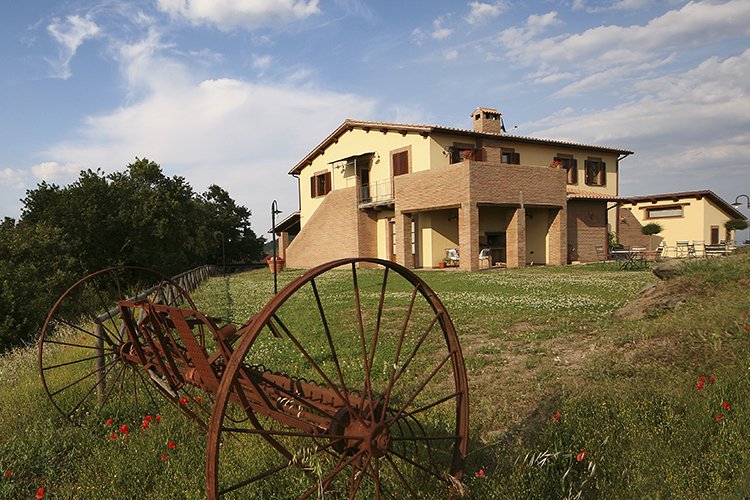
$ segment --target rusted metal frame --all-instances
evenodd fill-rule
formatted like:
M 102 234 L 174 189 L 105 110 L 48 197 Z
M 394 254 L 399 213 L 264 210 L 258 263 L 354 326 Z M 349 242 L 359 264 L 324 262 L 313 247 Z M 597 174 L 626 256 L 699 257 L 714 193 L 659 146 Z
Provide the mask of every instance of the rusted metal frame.
M 358 475 L 354 473 L 355 471 L 355 466 L 352 467 L 353 476 L 353 481 L 350 482 L 349 495 L 350 500 L 354 500 L 357 492 L 363 480 L 367 470 L 370 466 L 372 458 L 372 455 L 369 453 L 365 453 L 364 463 L 362 467 L 359 471 Z M 375 482 L 379 481 L 377 478 Z
M 138 337 L 138 326 L 132 316 L 128 307 L 120 306 L 118 305 L 122 318 L 127 330 L 128 337 L 136 353 L 137 358 L 140 364 L 145 367 L 148 363 L 148 359 L 147 359 L 142 346 Z
M 175 377 L 180 384 L 184 383 L 185 379 L 182 369 L 186 369 L 190 367 L 188 359 L 185 356 L 185 349 L 177 343 L 171 331 L 176 328 L 173 322 L 167 320 L 168 318 L 162 315 L 161 312 L 169 313 L 168 309 L 161 310 L 167 306 L 159 306 L 155 304 L 145 304 L 143 310 L 147 312 L 147 320 L 153 327 L 154 333 L 159 341 L 158 345 L 154 343 L 154 346 L 157 350 L 155 354 L 159 357 L 166 358 Z M 172 352 L 167 348 L 171 346 Z M 179 358 L 175 360 L 175 354 Z M 181 366 L 178 367 L 178 360 Z
M 326 336 L 341 386 L 342 395 L 347 403 L 347 408 L 351 411 L 352 407 L 347 388 L 343 375 L 328 323 L 324 311 L 319 293 L 314 278 L 310 282 L 315 297 L 317 306 L 319 311 Z
M 272 317 L 279 325 L 290 339 L 311 365 L 325 381 L 336 394 L 344 403 L 347 408 L 352 414 L 356 415 L 348 401 L 344 399 L 339 390 L 326 374 L 322 370 L 307 352 L 292 333 L 290 332 L 286 326 L 274 312 Z
M 362 351 L 362 359 L 364 367 L 365 377 L 365 394 L 368 399 L 370 407 L 370 414 L 374 413 L 373 404 L 373 400 L 371 384 L 371 368 L 368 363 L 368 355 L 365 336 L 359 289 L 355 262 L 352 262 L 351 265 L 353 280 L 355 307 L 357 318 L 357 325 Z
M 146 343 L 146 348 L 143 349 L 144 355 L 149 354 L 148 358 L 150 362 L 141 364 L 146 370 L 155 363 L 161 373 L 161 376 L 167 379 L 167 383 L 173 390 L 179 387 L 183 382 L 180 372 L 173 360 L 153 339 L 148 330 L 147 325 L 151 324 L 154 328 L 154 333 L 161 342 L 163 336 L 159 336 L 160 325 L 153 321 L 153 316 L 147 312 L 147 316 L 138 326 L 139 337 L 142 337 Z M 164 362 L 165 357 L 170 366 L 169 369 Z M 148 306 L 144 303 L 144 307 Z
M 377 347 L 383 311 L 389 268 L 385 267 L 379 302 L 378 311 L 376 319 L 376 324 L 368 362 L 371 372 Z M 371 404 L 370 413 L 370 418 L 375 419 L 375 412 L 376 408 L 373 404 L 372 397 L 372 387 L 370 384 L 370 406 Z
M 208 362 L 207 355 L 203 349 L 197 343 L 193 332 L 185 320 L 186 310 L 173 308 L 169 310 L 169 314 L 188 352 L 192 362 L 198 372 L 201 382 L 209 392 L 214 392 L 218 387 L 218 378 L 212 367 Z M 198 312 L 192 311 L 190 313 L 197 316 Z
M 396 351 L 394 357 L 394 361 L 390 368 L 389 381 L 386 390 L 381 398 L 382 402 L 380 421 L 385 420 L 385 415 L 390 399 L 392 388 L 396 380 L 394 380 L 404 340 L 413 309 L 417 294 L 420 286 L 418 284 L 413 288 L 410 300 L 400 333 Z

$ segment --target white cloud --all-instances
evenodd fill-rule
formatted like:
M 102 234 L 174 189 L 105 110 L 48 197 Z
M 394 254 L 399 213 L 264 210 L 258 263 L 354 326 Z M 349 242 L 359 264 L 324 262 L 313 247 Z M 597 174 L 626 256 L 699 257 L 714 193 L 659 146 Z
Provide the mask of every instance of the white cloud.
M 653 0 L 616 0 L 594 1 L 574 0 L 572 7 L 573 10 L 585 9 L 588 13 L 596 13 L 608 11 L 616 11 L 635 10 L 644 8 L 651 4 Z
M 433 30 L 430 36 L 434 39 L 441 40 L 447 38 L 452 34 L 454 30 L 450 28 L 444 27 L 445 21 L 444 17 L 439 17 L 433 21 Z
M 297 208 L 296 182 L 286 172 L 347 117 L 368 118 L 374 109 L 374 102 L 361 96 L 316 89 L 309 81 L 280 84 L 261 83 L 231 78 L 198 78 L 176 61 L 165 56 L 157 34 L 152 33 L 148 38 L 131 46 L 122 46 L 119 52 L 127 84 L 137 88 L 138 97 L 130 103 L 108 113 L 90 117 L 69 139 L 50 146 L 42 155 L 57 163 L 49 172 L 63 170 L 59 165 L 78 164 L 88 168 L 101 166 L 105 171 L 120 170 L 137 156 L 146 157 L 159 163 L 168 175 L 183 175 L 199 192 L 213 182 L 222 185 L 240 203 L 249 207 L 257 215 L 253 218 L 255 231 L 265 231 L 267 206 L 276 197 L 283 209 L 291 211 Z
M 465 20 L 470 24 L 482 24 L 497 16 L 501 15 L 508 7 L 507 2 L 503 1 L 497 1 L 493 3 L 485 3 L 478 1 L 473 1 L 468 4 L 470 11 Z
M 446 60 L 454 60 L 458 58 L 459 54 L 458 50 L 454 49 L 445 52 L 444 55 Z
M 89 16 L 83 17 L 76 15 L 70 15 L 63 21 L 56 19 L 47 26 L 47 30 L 58 45 L 58 49 L 59 55 L 57 60 L 48 60 L 52 68 L 52 77 L 66 79 L 72 75 L 69 66 L 71 61 L 81 44 L 86 40 L 95 36 L 100 33 L 100 28 Z
M 582 79 L 618 67 L 622 68 L 617 75 L 623 77 L 643 69 L 643 65 L 658 64 L 659 60 L 668 57 L 671 51 L 699 46 L 720 40 L 750 35 L 750 3 L 745 0 L 731 0 L 721 4 L 710 2 L 690 2 L 678 10 L 672 10 L 644 25 L 621 26 L 613 25 L 595 27 L 579 33 L 549 37 L 537 37 L 545 28 L 558 22 L 553 12 L 536 18 L 530 16 L 525 26 L 509 28 L 500 33 L 498 40 L 505 48 L 508 56 L 528 66 L 535 66 L 537 70 L 552 73 L 562 71 L 569 72 L 575 69 Z
M 427 37 L 425 33 L 420 28 L 416 28 L 411 32 L 410 36 L 410 40 L 411 42 L 416 44 L 417 45 L 421 45 Z
M 71 181 L 76 178 L 79 173 L 82 169 L 81 165 L 77 163 L 68 163 L 64 165 L 54 161 L 40 163 L 31 167 L 31 171 L 36 179 L 51 182 L 66 182 Z
M 739 182 L 747 182 L 747 159 L 750 155 L 750 82 L 745 75 L 750 74 L 750 48 L 739 55 L 722 59 L 713 56 L 687 72 L 645 79 L 634 86 L 637 97 L 630 102 L 611 108 L 557 114 L 523 127 L 535 129 L 534 135 L 635 149 L 636 155 L 626 160 L 621 171 L 623 194 L 642 194 L 707 188 L 732 191 Z
M 229 30 L 237 28 L 252 30 L 262 27 L 272 27 L 304 19 L 319 13 L 318 0 L 157 0 L 157 8 L 175 17 L 183 18 L 194 24 L 211 24 L 223 30 Z
M 252 67 L 262 72 L 268 69 L 272 62 L 272 56 L 267 54 L 262 56 L 258 55 L 253 55 L 252 58 L 253 59 L 252 63 Z
M 0 186 L 5 186 L 10 187 L 16 189 L 20 189 L 24 187 L 26 174 L 20 170 L 8 168 L 3 168 L 5 169 L 0 169 Z

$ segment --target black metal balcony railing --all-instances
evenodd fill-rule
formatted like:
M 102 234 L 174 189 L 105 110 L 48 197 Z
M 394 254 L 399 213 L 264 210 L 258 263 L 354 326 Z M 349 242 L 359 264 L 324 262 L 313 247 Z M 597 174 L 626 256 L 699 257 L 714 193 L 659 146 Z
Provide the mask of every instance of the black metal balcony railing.
M 394 199 L 392 179 L 389 178 L 365 185 L 360 186 L 358 196 L 358 202 L 360 206 L 367 206 L 384 205 L 392 203 Z

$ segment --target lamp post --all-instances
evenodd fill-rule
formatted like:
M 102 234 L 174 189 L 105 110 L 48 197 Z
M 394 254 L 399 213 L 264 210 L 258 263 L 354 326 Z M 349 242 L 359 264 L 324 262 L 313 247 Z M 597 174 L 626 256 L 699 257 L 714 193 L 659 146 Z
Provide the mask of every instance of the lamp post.
M 277 200 L 273 200 L 271 205 L 272 227 L 273 254 L 274 287 L 274 294 L 278 293 L 277 286 L 277 253 L 276 232 L 276 228 L 275 223 L 276 219 L 276 215 L 282 213 L 278 208 Z
M 731 204 L 733 206 L 739 210 L 739 209 L 742 205 L 741 201 L 739 200 L 743 197 L 747 200 L 746 207 L 748 209 L 750 209 L 750 196 L 749 196 L 745 194 L 741 194 L 736 197 L 735 202 Z

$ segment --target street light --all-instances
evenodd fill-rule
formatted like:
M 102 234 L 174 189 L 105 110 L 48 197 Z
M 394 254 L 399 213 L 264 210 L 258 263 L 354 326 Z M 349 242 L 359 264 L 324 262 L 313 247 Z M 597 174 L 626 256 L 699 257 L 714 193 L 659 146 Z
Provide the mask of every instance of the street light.
M 745 194 L 741 194 L 737 196 L 735 202 L 731 204 L 733 206 L 739 210 L 739 209 L 742 205 L 741 201 L 740 203 L 740 198 L 745 197 L 743 198 L 747 199 L 747 203 L 746 208 L 750 210 L 750 196 L 749 196 Z
M 273 200 L 271 205 L 272 227 L 273 254 L 274 287 L 274 294 L 278 294 L 277 285 L 277 258 L 276 227 L 275 223 L 276 219 L 276 215 L 282 213 L 278 208 L 277 200 Z

